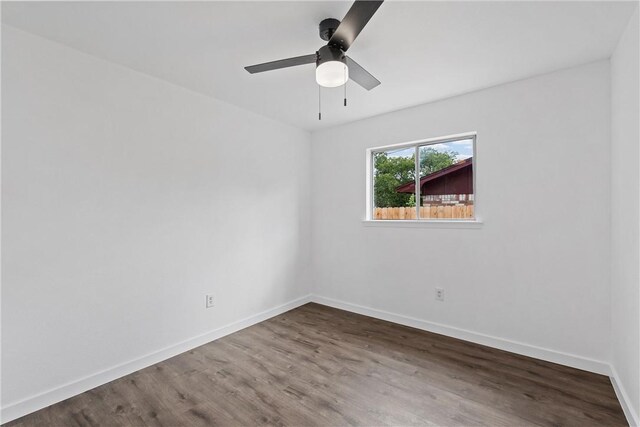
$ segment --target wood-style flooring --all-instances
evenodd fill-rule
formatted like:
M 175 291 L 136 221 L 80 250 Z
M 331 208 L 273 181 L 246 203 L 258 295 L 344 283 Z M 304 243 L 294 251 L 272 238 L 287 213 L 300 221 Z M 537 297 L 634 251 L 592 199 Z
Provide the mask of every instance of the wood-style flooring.
M 237 426 L 271 425 L 304 426 L 382 425 L 493 426 L 613 426 L 628 425 L 607 377 L 315 304 L 308 304 L 11 422 L 9 426 Z

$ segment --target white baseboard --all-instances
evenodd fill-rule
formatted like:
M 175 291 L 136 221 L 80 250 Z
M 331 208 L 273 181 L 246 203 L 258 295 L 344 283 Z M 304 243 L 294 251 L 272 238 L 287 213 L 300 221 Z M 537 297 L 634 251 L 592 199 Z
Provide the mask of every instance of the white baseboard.
M 611 371 L 608 363 L 575 355 L 497 337 L 415 318 L 363 306 L 320 296 L 315 294 L 310 297 L 313 302 L 395 323 L 464 340 L 523 355 L 592 372 L 609 376 Z
M 611 366 L 611 374 L 610 376 L 613 387 L 617 397 L 620 402 L 628 422 L 631 427 L 640 427 L 640 418 L 631 405 L 631 401 L 622 384 L 616 370 L 614 366 Z
M 46 391 L 20 401 L 11 403 L 2 408 L 0 412 L 0 423 L 5 423 L 13 420 L 89 390 L 187 351 L 240 330 L 258 323 L 310 302 L 310 294 L 281 305 L 208 332 L 138 358 Z

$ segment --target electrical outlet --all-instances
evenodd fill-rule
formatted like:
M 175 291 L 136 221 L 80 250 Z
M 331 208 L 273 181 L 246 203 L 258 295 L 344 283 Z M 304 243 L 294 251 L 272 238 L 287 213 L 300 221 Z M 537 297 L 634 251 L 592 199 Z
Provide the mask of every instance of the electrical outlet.
M 444 301 L 444 289 L 442 288 L 435 288 L 435 296 L 436 300 L 440 301 Z
M 210 308 L 214 306 L 214 299 L 213 295 L 206 295 L 206 308 Z

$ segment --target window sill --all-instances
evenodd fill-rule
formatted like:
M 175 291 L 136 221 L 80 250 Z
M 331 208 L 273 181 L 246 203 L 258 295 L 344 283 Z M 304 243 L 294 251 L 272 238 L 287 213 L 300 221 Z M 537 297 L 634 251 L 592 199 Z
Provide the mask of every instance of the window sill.
M 373 227 L 383 227 L 406 228 L 444 228 L 467 229 L 477 229 L 482 227 L 483 223 L 479 218 L 474 220 L 362 220 L 364 226 Z

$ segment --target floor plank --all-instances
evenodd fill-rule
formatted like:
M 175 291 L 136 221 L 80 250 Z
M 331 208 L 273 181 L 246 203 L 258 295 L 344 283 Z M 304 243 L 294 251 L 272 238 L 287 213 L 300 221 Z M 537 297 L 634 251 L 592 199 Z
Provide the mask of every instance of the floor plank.
M 394 425 L 415 426 L 627 426 L 621 407 L 607 377 L 311 303 L 41 410 L 5 425 L 13 427 L 42 426 L 242 426 L 265 425 L 292 426 Z

